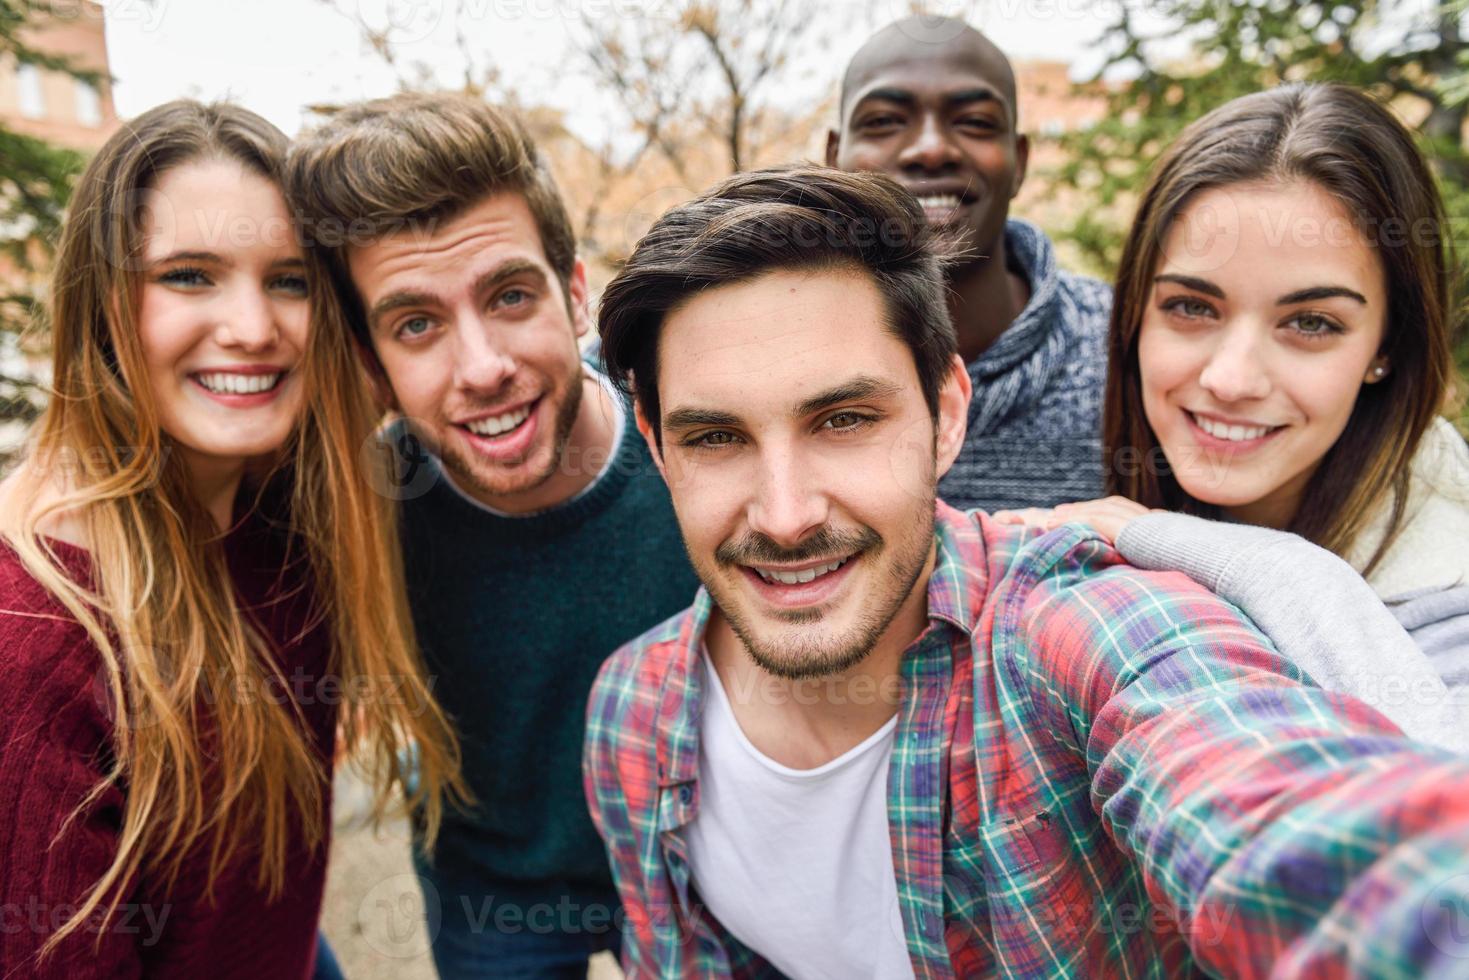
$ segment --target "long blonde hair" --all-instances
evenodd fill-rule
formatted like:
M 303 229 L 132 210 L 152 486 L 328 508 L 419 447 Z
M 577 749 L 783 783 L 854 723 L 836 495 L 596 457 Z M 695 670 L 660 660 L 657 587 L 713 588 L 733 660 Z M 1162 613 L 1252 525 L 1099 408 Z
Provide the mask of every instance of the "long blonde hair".
M 0 529 L 27 569 L 81 624 L 98 650 L 115 715 L 112 765 L 77 813 L 113 784 L 126 783 L 126 802 L 117 853 L 74 916 L 46 942 L 43 957 L 105 904 L 109 917 L 140 873 L 175 880 L 189 852 L 208 846 L 210 884 L 233 857 L 258 847 L 258 885 L 274 899 L 285 886 L 289 842 L 298 825 L 312 849 L 323 846 L 326 777 L 293 701 L 218 695 L 280 677 L 267 641 L 236 603 L 219 530 L 191 490 L 180 454 L 171 452 L 146 375 L 136 320 L 141 201 L 164 172 L 191 161 L 225 157 L 278 184 L 287 139 L 268 122 L 240 107 L 177 101 L 153 109 L 126 125 L 99 150 L 77 185 L 55 266 L 52 294 L 53 395 L 32 436 L 15 526 Z M 445 799 L 465 799 L 455 733 L 434 699 L 412 637 L 397 541 L 396 506 L 374 489 L 370 443 L 379 415 L 347 336 L 317 326 L 313 324 L 300 370 L 306 395 L 301 417 L 271 471 L 260 481 L 256 507 L 280 500 L 268 517 L 288 529 L 291 552 L 303 557 L 312 581 L 313 613 L 331 632 L 330 672 L 343 681 L 338 735 L 361 759 L 377 790 L 376 817 L 400 789 L 409 808 L 419 809 L 430 839 L 437 829 Z M 74 518 L 91 554 L 92 583 L 75 582 L 41 528 L 58 513 Z M 61 495 L 44 501 L 42 474 L 59 461 L 71 461 Z M 411 740 L 418 746 L 419 782 L 409 793 L 399 755 Z

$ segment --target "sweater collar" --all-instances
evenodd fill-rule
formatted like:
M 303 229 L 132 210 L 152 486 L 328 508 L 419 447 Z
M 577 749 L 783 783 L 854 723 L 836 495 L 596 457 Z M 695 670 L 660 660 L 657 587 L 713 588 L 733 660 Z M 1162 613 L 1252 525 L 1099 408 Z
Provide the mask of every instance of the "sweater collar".
M 1004 233 L 1007 255 L 1015 270 L 1025 277 L 1030 287 L 1030 300 L 1013 322 L 980 357 L 970 364 L 971 373 L 978 378 L 991 378 L 1007 371 L 1033 353 L 1062 322 L 1057 314 L 1059 275 L 1053 247 L 1045 234 L 1027 222 L 1014 218 L 1007 220 Z

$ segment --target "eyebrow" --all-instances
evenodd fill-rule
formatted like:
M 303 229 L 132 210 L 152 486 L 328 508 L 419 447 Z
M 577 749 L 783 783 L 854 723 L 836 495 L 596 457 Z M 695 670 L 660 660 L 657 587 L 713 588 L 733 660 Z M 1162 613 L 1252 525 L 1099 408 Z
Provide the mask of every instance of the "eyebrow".
M 1282 296 L 1277 302 L 1278 306 L 1340 297 L 1354 300 L 1363 305 L 1368 305 L 1367 299 L 1357 291 L 1342 286 L 1317 286 L 1296 291 Z
M 1280 297 L 1275 304 L 1281 306 L 1341 297 L 1354 300 L 1363 305 L 1369 305 L 1367 300 L 1360 292 L 1341 286 L 1317 286 L 1294 291 Z M 1209 281 L 1195 277 L 1173 274 L 1165 274 L 1155 277 L 1155 283 L 1169 282 L 1221 299 L 1225 299 L 1225 293 L 1221 288 Z
M 902 387 L 895 383 L 868 376 L 862 376 L 850 380 L 805 400 L 798 405 L 794 414 L 798 417 L 810 415 L 845 402 L 865 399 L 894 397 L 902 392 Z
M 792 416 L 798 418 L 808 416 L 843 403 L 857 400 L 890 398 L 902 394 L 903 388 L 899 384 L 868 376 L 860 376 L 804 400 L 793 409 Z M 665 413 L 662 423 L 664 430 L 680 430 L 703 426 L 737 426 L 741 420 L 737 415 L 719 410 L 695 408 L 679 408 Z
M 212 263 L 222 265 L 232 264 L 221 254 L 205 250 L 180 250 L 166 255 L 151 262 L 149 266 L 155 266 L 184 261 Z
M 681 430 L 705 425 L 718 426 L 734 426 L 740 422 L 739 417 L 732 414 L 715 410 L 692 408 L 680 408 L 664 414 L 662 428 L 666 430 Z
M 945 105 L 951 107 L 976 102 L 994 102 L 1004 107 L 1005 103 L 996 90 L 986 87 L 975 87 L 947 93 L 941 97 Z M 853 105 L 853 110 L 870 100 L 880 100 L 908 106 L 916 105 L 917 97 L 909 90 L 893 87 L 880 87 L 861 95 Z
M 544 286 L 547 281 L 544 271 L 531 260 L 515 258 L 506 261 L 483 274 L 475 281 L 474 290 L 476 294 L 486 292 L 517 276 L 525 276 L 535 279 L 538 286 Z M 439 300 L 431 293 L 409 289 L 390 293 L 377 301 L 369 312 L 368 321 L 371 329 L 378 329 L 383 318 L 394 311 L 408 307 L 432 305 Z
M 1225 293 L 1220 287 L 1206 280 L 1195 277 L 1176 274 L 1160 274 L 1154 278 L 1154 283 L 1171 283 L 1221 299 L 1225 299 Z

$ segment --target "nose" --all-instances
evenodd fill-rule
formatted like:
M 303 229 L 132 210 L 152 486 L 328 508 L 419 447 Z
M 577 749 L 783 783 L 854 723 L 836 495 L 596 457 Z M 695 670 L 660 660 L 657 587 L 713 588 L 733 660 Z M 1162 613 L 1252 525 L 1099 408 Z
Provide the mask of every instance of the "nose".
M 454 383 L 459 389 L 480 393 L 489 393 L 499 389 L 516 371 L 516 362 L 506 349 L 499 332 L 477 315 L 465 314 L 456 322 L 454 330 Z
M 933 172 L 956 167 L 961 155 L 946 129 L 935 114 L 929 113 L 924 115 L 916 136 L 900 151 L 899 162 L 905 169 L 914 169 L 926 172 Z
M 254 354 L 263 353 L 270 350 L 280 341 L 281 331 L 276 309 L 269 296 L 262 289 L 248 288 L 234 292 L 229 298 L 229 314 L 216 325 L 215 338 L 219 346 Z
M 1200 374 L 1200 385 L 1222 403 L 1264 398 L 1272 389 L 1268 368 L 1257 330 L 1242 326 L 1224 332 Z
M 817 485 L 810 470 L 792 448 L 787 446 L 767 446 L 763 452 L 753 498 L 747 513 L 751 529 L 762 533 L 784 548 L 794 548 L 811 533 L 828 523 L 829 501 Z

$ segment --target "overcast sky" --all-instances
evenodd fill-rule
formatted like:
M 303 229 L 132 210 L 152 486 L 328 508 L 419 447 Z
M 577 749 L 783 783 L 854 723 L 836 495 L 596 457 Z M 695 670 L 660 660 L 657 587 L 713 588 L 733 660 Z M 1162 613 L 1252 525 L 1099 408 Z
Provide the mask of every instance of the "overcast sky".
M 395 91 L 397 74 L 365 46 L 353 18 L 358 15 L 374 26 L 390 26 L 401 61 L 429 63 L 451 84 L 464 62 L 453 44 L 457 26 L 478 55 L 497 66 L 526 98 L 567 110 L 570 126 L 586 139 L 600 139 L 607 127 L 604 98 L 586 79 L 575 59 L 575 46 L 582 17 L 628 16 L 673 0 L 458 0 L 244 0 L 103 0 L 118 113 L 128 117 L 174 97 L 231 98 L 264 115 L 290 134 L 301 128 L 304 105 L 355 100 Z M 955 0 L 930 7 L 963 13 L 1014 57 L 1056 59 L 1085 65 L 1108 14 L 1095 0 Z M 815 52 L 807 91 L 791 91 L 792 99 L 821 98 L 851 53 L 872 29 L 909 9 L 907 0 L 830 0 L 830 41 Z M 465 11 L 456 24 L 455 7 Z

